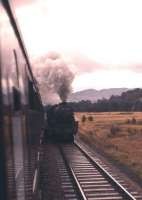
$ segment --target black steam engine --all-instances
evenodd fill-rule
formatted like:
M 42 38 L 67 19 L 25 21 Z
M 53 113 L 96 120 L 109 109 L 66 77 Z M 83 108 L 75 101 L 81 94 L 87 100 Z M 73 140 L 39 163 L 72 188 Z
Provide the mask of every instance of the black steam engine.
M 79 122 L 75 121 L 73 110 L 69 107 L 67 103 L 64 102 L 53 106 L 50 106 L 47 110 L 47 126 L 45 134 L 45 140 L 48 141 L 50 140 L 58 142 L 73 142 L 74 140 L 74 136 L 77 132 L 78 127 L 78 123 Z

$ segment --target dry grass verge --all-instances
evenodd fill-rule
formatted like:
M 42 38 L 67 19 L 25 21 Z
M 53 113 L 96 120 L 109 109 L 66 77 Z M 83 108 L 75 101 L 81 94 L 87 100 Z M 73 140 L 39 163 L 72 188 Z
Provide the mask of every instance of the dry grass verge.
M 142 181 L 142 158 L 141 160 L 142 152 L 142 113 L 140 112 L 113 112 L 108 113 L 76 113 L 75 115 L 79 123 L 79 136 L 87 143 L 93 147 L 100 149 L 100 151 L 104 153 L 114 161 L 123 166 L 127 169 L 133 172 L 138 178 L 138 179 Z M 86 121 L 82 120 L 83 116 L 86 116 Z

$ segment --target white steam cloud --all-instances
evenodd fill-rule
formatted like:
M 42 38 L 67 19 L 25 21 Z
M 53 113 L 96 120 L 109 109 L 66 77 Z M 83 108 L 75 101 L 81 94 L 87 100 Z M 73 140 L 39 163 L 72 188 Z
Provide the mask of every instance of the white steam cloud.
M 72 84 L 74 78 L 74 74 L 71 70 L 73 66 L 63 58 L 60 54 L 53 52 L 51 52 L 51 53 L 35 61 L 34 65 L 35 73 L 37 80 L 39 84 L 40 89 L 44 104 L 45 103 L 53 104 L 66 101 L 68 97 L 72 90 L 71 84 Z

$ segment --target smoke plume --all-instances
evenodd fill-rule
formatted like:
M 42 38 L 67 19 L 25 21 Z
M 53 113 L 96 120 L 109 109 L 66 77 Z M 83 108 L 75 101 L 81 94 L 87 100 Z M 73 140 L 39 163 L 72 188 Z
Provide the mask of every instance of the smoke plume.
M 72 90 L 71 84 L 72 84 L 74 77 L 74 75 L 70 68 L 71 68 L 71 64 L 66 61 L 65 60 L 60 54 L 51 52 L 53 53 L 48 54 L 48 55 L 37 60 L 34 65 L 36 77 L 39 83 L 41 94 L 43 98 L 44 103 L 48 103 L 53 104 L 57 103 L 60 101 L 64 102 L 65 101 L 67 100 L 68 96 Z

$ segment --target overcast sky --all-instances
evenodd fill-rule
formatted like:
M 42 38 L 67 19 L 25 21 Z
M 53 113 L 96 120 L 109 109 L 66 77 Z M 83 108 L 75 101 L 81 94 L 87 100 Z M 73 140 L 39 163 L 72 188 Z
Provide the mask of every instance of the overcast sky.
M 93 88 L 97 89 L 115 87 L 127 87 L 131 88 L 136 87 L 142 87 L 142 11 L 141 13 L 142 4 L 142 0 L 28 0 L 14 0 L 12 4 L 18 5 L 17 14 L 26 45 L 26 46 L 31 57 L 31 59 L 46 55 L 48 52 L 53 51 L 62 53 L 67 60 L 75 65 L 75 69 L 76 76 L 73 85 L 75 91 L 89 88 Z

